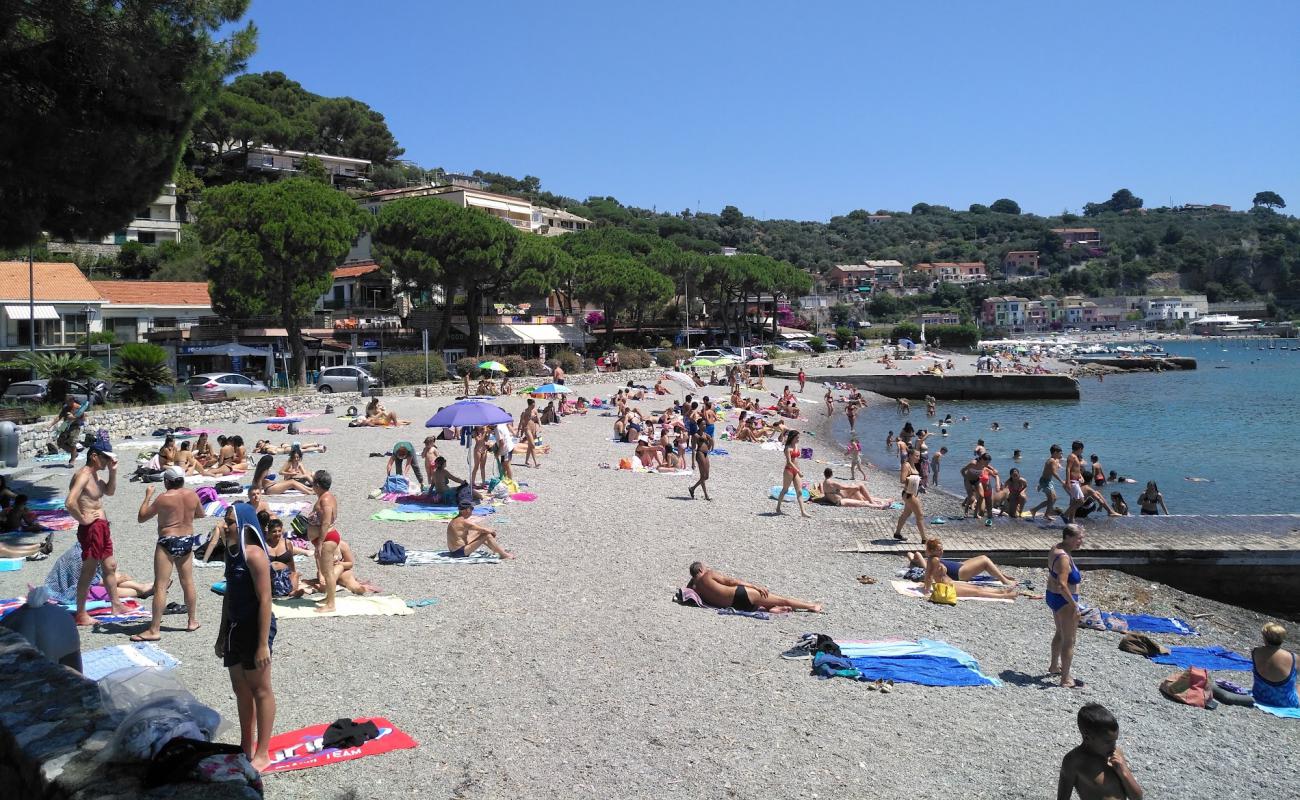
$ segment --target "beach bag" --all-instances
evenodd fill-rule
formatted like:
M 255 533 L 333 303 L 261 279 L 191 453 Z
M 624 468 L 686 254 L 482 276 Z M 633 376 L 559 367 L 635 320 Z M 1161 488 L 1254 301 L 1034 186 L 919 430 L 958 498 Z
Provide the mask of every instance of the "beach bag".
M 327 403 L 324 409 L 324 414 L 331 416 L 335 414 L 333 405 Z
M 358 416 L 357 406 L 349 406 L 346 412 L 345 416 L 354 418 Z
M 1078 627 L 1104 631 L 1107 630 L 1103 616 L 1100 610 L 1096 608 L 1084 608 L 1078 622 Z
M 213 486 L 202 486 L 197 489 L 196 493 L 200 501 L 205 504 L 212 502 L 218 499 L 218 493 Z
M 405 477 L 396 475 L 392 475 L 387 477 L 383 486 L 384 493 L 408 494 L 409 490 L 409 483 Z
M 237 494 L 243 492 L 243 487 L 239 482 L 226 480 L 228 481 L 220 481 L 215 484 L 215 491 L 219 494 Z
M 957 606 L 957 596 L 955 586 L 947 583 L 936 583 L 933 587 L 929 599 L 932 603 Z
M 803 459 L 813 459 L 813 448 L 802 448 L 801 450 L 800 457 Z
M 626 458 L 620 459 L 618 469 L 623 470 L 632 470 L 632 463 L 630 459 Z
M 299 433 L 298 422 L 292 422 L 288 423 L 287 430 L 288 435 L 296 435 Z
M 298 538 L 307 538 L 308 524 L 306 515 L 299 514 L 293 517 L 289 527 L 292 535 Z
M 404 564 L 407 558 L 405 548 L 401 545 L 391 540 L 387 540 L 381 547 L 376 556 L 376 560 L 379 564 L 384 565 Z
M 1206 704 L 1212 701 L 1212 689 L 1207 670 L 1199 667 L 1190 667 L 1182 672 L 1170 676 L 1162 681 L 1159 688 L 1161 693 L 1169 699 L 1179 703 L 1202 708 L 1211 707 Z
M 283 417 L 287 416 L 286 408 L 283 406 L 278 406 L 275 410 L 274 417 Z
M 1121 651 L 1137 654 L 1148 658 L 1158 655 L 1168 654 L 1168 649 L 1145 634 L 1129 632 L 1125 634 L 1118 646 Z

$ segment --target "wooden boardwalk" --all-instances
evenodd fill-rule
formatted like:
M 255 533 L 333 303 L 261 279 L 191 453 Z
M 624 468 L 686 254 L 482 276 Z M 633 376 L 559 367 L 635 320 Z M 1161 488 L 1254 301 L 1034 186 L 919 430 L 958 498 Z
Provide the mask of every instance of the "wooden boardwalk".
M 1300 514 L 1278 515 L 1228 515 L 1093 517 L 1079 521 L 1085 531 L 1085 545 L 1075 556 L 1080 566 L 1093 568 L 1128 565 L 1185 564 L 1300 566 Z M 954 520 L 942 525 L 927 525 L 927 532 L 942 539 L 947 554 L 956 558 L 988 553 L 998 563 L 1041 565 L 1052 546 L 1060 540 L 1060 523 L 1049 527 L 1035 522 L 997 518 L 993 527 L 986 527 L 978 520 Z M 893 553 L 919 549 L 915 528 L 910 523 L 905 531 L 909 538 L 907 542 L 872 537 L 874 532 L 855 536 L 852 547 L 841 548 L 842 552 Z

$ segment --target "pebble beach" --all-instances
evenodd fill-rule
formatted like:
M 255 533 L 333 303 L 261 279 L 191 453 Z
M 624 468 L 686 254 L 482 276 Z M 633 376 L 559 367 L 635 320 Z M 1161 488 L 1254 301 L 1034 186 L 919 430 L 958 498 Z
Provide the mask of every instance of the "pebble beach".
M 1119 718 L 1121 744 L 1150 798 L 1294 797 L 1300 768 L 1300 724 L 1239 707 L 1210 711 L 1173 704 L 1156 691 L 1161 679 L 1177 671 L 1119 650 L 1119 634 L 1081 630 L 1074 668 L 1087 686 L 1061 690 L 1045 675 L 1053 621 L 1040 599 L 938 606 L 893 592 L 888 583 L 904 565 L 900 558 L 836 552 L 892 531 L 896 512 L 812 505 L 813 520 L 774 515 L 768 487 L 780 483 L 781 454 L 753 444 L 719 441 L 729 454 L 712 458 L 711 502 L 689 499 L 690 477 L 612 470 L 632 447 L 612 441 L 612 419 L 595 410 L 544 428 L 542 468 L 513 468 L 536 502 L 508 502 L 486 519 L 518 560 L 494 565 L 382 567 L 366 558 L 390 538 L 410 549 L 443 549 L 446 523 L 371 521 L 386 504 L 366 496 L 383 482 L 385 459 L 369 457 L 403 439 L 419 442 L 441 398 L 392 397 L 384 405 L 414 424 L 398 429 L 348 428 L 344 420 L 319 415 L 306 423 L 333 433 L 297 439 L 326 444 L 329 452 L 306 455 L 306 468 L 331 470 L 340 508 L 339 528 L 358 556 L 358 576 L 405 600 L 437 599 L 409 615 L 280 620 L 273 661 L 277 732 L 331 722 L 340 717 L 386 716 L 420 746 L 334 765 L 265 777 L 267 797 L 312 800 L 343 798 L 800 797 L 1042 798 L 1053 795 L 1061 757 L 1079 742 L 1074 716 L 1084 702 L 1101 702 Z M 938 688 L 900 683 L 884 694 L 854 680 L 813 678 L 808 663 L 778 657 L 805 631 L 846 639 L 938 638 L 971 654 L 999 687 Z M 1257 643 L 1262 616 L 1114 572 L 1087 572 L 1082 585 L 1083 600 L 1113 610 L 1195 617 L 1203 635 L 1194 644 L 1220 644 L 1242 652 Z M 229 722 L 222 739 L 237 742 L 236 708 L 226 672 L 212 653 L 221 600 L 208 589 L 221 569 L 196 569 L 201 631 L 186 633 L 183 614 L 166 619 L 160 646 L 182 662 L 175 676 Z M 672 603 L 695 559 L 781 594 L 824 603 L 826 613 L 777 616 L 766 622 Z M 106 505 L 121 569 L 148 582 L 156 532 L 134 522 L 144 485 L 125 481 Z M 818 480 L 825 461 L 840 462 L 820 400 L 824 392 L 810 377 L 800 427 L 814 452 L 804 479 Z M 15 597 L 45 577 L 49 561 L 0 574 L 0 597 Z M 83 651 L 124 642 L 135 629 L 81 629 Z M 249 441 L 290 438 L 242 420 L 214 427 Z M 42 464 L 23 479 L 65 488 L 71 470 Z M 874 496 L 897 496 L 896 474 L 873 468 L 867 485 Z M 926 497 L 927 515 L 956 512 L 955 498 Z M 451 472 L 466 478 L 464 451 L 445 441 Z M 1012 574 L 1043 587 L 1046 569 L 1021 569 Z M 77 542 L 70 531 L 54 534 L 55 557 Z M 612 384 L 576 388 L 585 397 L 612 395 Z M 891 401 L 871 396 L 864 414 L 883 413 Z M 513 396 L 497 402 L 517 416 L 525 400 Z M 633 404 L 648 412 L 667 403 L 654 397 Z M 697 391 L 723 399 L 725 386 Z M 1154 636 L 1167 645 L 1184 637 Z

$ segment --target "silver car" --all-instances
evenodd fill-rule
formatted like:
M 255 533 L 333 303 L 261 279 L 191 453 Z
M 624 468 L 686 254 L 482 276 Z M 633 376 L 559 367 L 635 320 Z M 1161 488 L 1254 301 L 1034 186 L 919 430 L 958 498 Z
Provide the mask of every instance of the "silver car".
M 189 392 L 204 391 L 224 391 L 228 395 L 267 394 L 270 390 L 265 384 L 237 373 L 206 373 L 190 377 L 186 382 L 185 387 Z
M 337 366 L 324 368 L 319 375 L 317 382 L 318 391 L 322 393 L 343 392 L 358 392 L 376 384 L 375 378 L 365 369 L 354 366 Z

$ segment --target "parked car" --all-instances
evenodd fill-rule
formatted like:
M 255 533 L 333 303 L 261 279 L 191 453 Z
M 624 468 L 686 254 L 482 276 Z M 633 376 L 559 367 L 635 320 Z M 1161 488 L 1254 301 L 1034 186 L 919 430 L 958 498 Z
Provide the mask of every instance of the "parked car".
M 784 346 L 797 351 L 807 353 L 814 352 L 811 346 L 801 341 L 791 341 Z
M 35 379 L 11 383 L 0 397 L 0 402 L 9 403 L 62 403 L 64 397 L 49 397 L 49 379 Z M 84 405 L 93 398 L 93 402 L 100 403 L 104 401 L 109 391 L 109 384 L 100 380 L 89 384 L 78 381 L 68 381 L 68 393 Z
M 203 390 L 212 391 L 224 391 L 229 395 L 264 394 L 269 393 L 269 389 L 264 383 L 251 379 L 239 373 L 208 373 L 191 376 L 186 382 L 185 386 L 187 390 L 191 392 Z
M 837 351 L 840 349 L 838 345 L 827 341 L 824 345 L 824 349 L 827 351 Z
M 324 368 L 321 372 L 316 383 L 319 392 L 323 393 L 342 392 L 358 392 L 376 384 L 376 380 L 370 372 L 360 367 L 354 366 L 337 366 Z
M 695 351 L 694 357 L 700 359 L 710 359 L 715 360 L 719 358 L 737 358 L 737 356 L 726 348 L 709 348 Z

